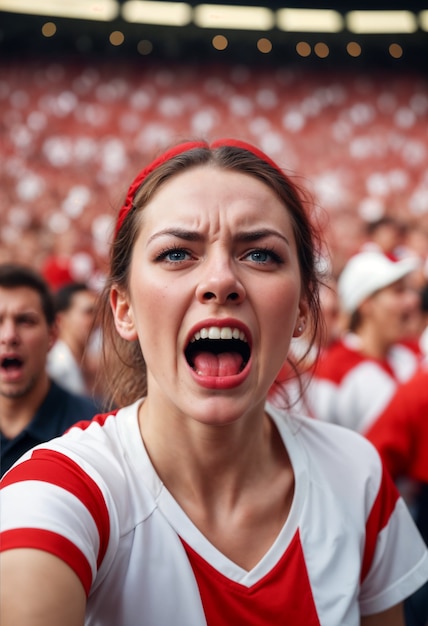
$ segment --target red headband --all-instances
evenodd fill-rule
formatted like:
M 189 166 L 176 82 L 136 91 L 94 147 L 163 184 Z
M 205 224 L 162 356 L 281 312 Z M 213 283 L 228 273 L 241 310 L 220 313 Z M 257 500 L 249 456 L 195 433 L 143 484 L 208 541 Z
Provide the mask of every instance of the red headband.
M 213 149 L 224 146 L 238 147 L 251 152 L 262 160 L 268 163 L 283 175 L 283 173 L 275 162 L 259 149 L 246 142 L 238 140 L 225 138 L 217 140 L 210 144 L 204 141 L 188 141 L 177 145 L 167 150 L 146 166 L 136 177 L 129 188 L 125 201 L 119 212 L 115 230 L 115 239 L 120 230 L 127 215 L 132 208 L 135 195 L 140 186 L 147 176 L 163 163 L 180 154 L 198 148 L 208 148 Z

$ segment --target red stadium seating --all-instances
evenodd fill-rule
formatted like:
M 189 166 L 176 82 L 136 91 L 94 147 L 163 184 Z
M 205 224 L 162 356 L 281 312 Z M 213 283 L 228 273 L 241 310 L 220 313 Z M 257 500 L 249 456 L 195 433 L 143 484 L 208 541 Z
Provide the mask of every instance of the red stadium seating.
M 80 255 L 73 262 L 79 273 L 97 273 L 107 252 L 110 223 L 132 177 L 155 153 L 178 138 L 234 136 L 256 143 L 309 188 L 317 204 L 331 218 L 326 235 L 339 263 L 357 247 L 358 224 L 385 212 L 405 219 L 418 220 L 428 229 L 428 82 L 420 74 L 396 75 L 389 73 L 360 74 L 304 71 L 273 68 L 269 72 L 242 66 L 188 64 L 173 66 L 139 63 L 50 63 L 35 61 L 33 65 L 14 62 L 0 69 L 1 158 L 0 181 L 0 240 L 4 257 L 7 250 L 23 250 L 25 237 L 33 232 L 45 254 L 59 254 L 58 246 L 66 245 L 64 256 Z M 58 243 L 70 230 L 77 234 L 72 243 Z

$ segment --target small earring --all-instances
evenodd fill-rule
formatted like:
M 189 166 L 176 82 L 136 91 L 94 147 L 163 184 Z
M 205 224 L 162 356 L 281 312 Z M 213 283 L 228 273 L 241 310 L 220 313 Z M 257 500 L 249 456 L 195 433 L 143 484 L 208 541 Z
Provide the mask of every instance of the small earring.
M 298 331 L 300 333 L 302 333 L 303 329 L 304 328 L 300 325 L 299 324 Z

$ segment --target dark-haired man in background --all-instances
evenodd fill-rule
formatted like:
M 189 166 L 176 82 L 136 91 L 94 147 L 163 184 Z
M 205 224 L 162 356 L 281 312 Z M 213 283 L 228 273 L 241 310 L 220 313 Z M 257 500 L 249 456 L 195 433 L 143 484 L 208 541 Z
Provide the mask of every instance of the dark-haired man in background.
M 56 340 L 55 310 L 52 295 L 47 284 L 39 274 L 26 267 L 13 264 L 1 264 L 0 269 L 0 424 L 1 474 L 7 471 L 14 462 L 28 450 L 38 444 L 58 436 L 78 421 L 92 418 L 97 412 L 97 405 L 87 398 L 72 394 L 52 381 L 46 371 L 47 354 Z

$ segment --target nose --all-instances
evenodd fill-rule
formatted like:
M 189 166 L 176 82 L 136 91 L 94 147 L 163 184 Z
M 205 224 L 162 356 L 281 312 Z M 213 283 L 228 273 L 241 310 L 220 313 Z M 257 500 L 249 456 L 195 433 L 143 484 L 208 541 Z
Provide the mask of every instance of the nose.
M 244 300 L 246 293 L 245 287 L 238 276 L 232 260 L 218 257 L 205 261 L 204 273 L 198 284 L 196 291 L 197 298 L 201 302 L 214 302 L 222 305 L 233 302 L 238 304 Z
M 18 342 L 18 338 L 17 329 L 16 325 L 13 320 L 6 319 L 0 322 L 0 343 L 7 345 L 16 345 Z

